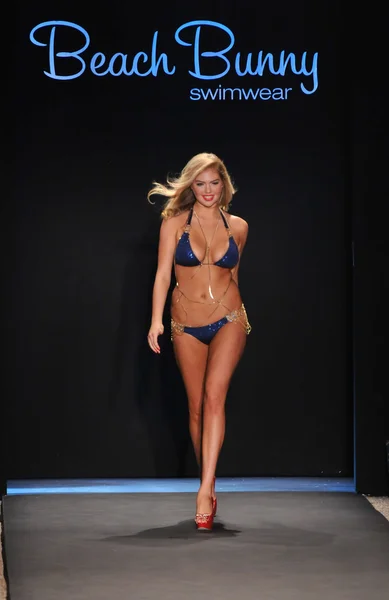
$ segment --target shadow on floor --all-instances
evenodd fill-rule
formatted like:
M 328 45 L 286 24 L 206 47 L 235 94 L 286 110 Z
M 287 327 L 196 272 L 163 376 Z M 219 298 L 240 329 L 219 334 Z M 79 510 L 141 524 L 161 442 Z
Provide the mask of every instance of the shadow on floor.
M 178 522 L 174 525 L 144 530 L 133 535 L 111 536 L 101 539 L 101 541 L 112 542 L 123 545 L 132 544 L 147 544 L 152 541 L 154 546 L 156 541 L 160 542 L 174 540 L 192 540 L 196 542 L 201 542 L 215 537 L 219 538 L 234 537 L 240 534 L 240 530 L 226 528 L 222 523 L 218 522 L 214 523 L 212 532 L 200 531 L 196 530 L 193 519 Z
M 212 532 L 200 531 L 196 530 L 193 520 L 186 520 L 170 526 L 143 530 L 133 535 L 111 536 L 101 539 L 101 541 L 111 542 L 123 545 L 147 545 L 151 543 L 154 547 L 162 542 L 170 544 L 171 540 L 187 540 L 196 542 L 218 538 L 232 538 L 241 535 L 243 530 L 227 528 L 222 522 L 215 522 Z M 337 535 L 333 534 L 284 526 L 279 523 L 268 523 L 265 527 L 257 528 L 248 527 L 243 533 L 245 543 L 254 543 L 266 546 L 277 546 L 286 548 L 311 547 L 311 548 L 332 545 Z

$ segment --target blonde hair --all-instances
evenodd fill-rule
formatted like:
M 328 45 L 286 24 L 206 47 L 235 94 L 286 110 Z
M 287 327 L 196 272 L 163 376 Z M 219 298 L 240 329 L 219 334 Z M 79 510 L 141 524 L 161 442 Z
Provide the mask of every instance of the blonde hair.
M 167 198 L 162 211 L 162 218 L 167 218 L 178 215 L 192 207 L 195 201 L 195 197 L 191 188 L 193 181 L 197 178 L 200 173 L 209 168 L 215 168 L 218 172 L 223 184 L 222 194 L 220 200 L 220 208 L 227 212 L 233 196 L 237 191 L 233 183 L 224 163 L 219 157 L 212 153 L 200 153 L 191 158 L 177 177 L 168 176 L 166 184 L 162 184 L 154 181 L 153 186 L 147 194 L 147 199 L 151 202 L 150 197 L 155 194 L 164 196 Z

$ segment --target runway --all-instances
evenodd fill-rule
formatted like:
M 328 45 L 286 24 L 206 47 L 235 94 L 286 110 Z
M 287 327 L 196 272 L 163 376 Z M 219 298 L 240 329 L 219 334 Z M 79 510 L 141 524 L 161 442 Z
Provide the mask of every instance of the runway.
M 196 532 L 193 521 L 196 480 L 126 480 L 10 482 L 3 504 L 5 554 L 11 600 L 124 600 L 180 599 L 185 598 L 293 600 L 346 600 L 384 600 L 384 589 L 389 589 L 389 523 L 363 496 L 356 494 L 350 480 L 300 479 L 218 479 L 217 486 L 219 508 L 214 530 L 211 534 Z

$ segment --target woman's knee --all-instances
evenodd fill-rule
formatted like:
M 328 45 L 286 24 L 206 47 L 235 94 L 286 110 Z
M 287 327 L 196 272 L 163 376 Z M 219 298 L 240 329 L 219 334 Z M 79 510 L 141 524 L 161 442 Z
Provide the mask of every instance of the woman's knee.
M 195 423 L 199 423 L 201 422 L 202 414 L 202 408 L 201 403 L 197 402 L 195 403 L 191 403 L 190 401 L 189 406 L 189 417 L 190 421 Z
M 220 385 L 213 385 L 211 384 L 205 387 L 204 400 L 204 409 L 208 412 L 212 412 L 216 414 L 224 412 L 226 392 Z

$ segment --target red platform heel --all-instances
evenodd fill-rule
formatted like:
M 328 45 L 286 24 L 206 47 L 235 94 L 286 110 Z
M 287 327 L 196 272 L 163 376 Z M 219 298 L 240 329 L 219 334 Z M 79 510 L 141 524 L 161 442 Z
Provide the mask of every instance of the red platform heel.
M 217 512 L 217 499 L 215 496 L 212 500 L 213 504 L 213 508 L 212 512 L 214 518 L 215 517 Z M 214 477 L 214 484 L 216 481 L 216 477 Z
M 211 514 L 201 513 L 196 513 L 195 517 L 195 521 L 196 527 L 198 531 L 212 531 L 213 525 L 214 516 L 213 511 Z

